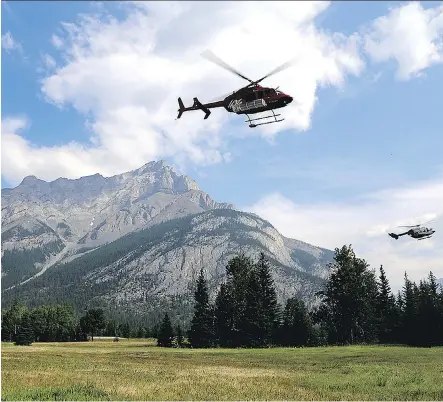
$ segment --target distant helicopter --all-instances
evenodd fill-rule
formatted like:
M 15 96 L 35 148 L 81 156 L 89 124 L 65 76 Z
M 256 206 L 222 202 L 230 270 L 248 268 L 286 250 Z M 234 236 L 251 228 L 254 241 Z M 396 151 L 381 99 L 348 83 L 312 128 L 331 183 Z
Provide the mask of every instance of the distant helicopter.
M 211 112 L 209 109 L 214 108 L 223 107 L 229 112 L 246 115 L 248 119 L 249 127 L 253 128 L 261 125 L 279 122 L 285 120 L 276 118 L 282 115 L 274 113 L 274 109 L 285 107 L 293 101 L 292 97 L 275 88 L 261 87 L 258 83 L 271 76 L 289 67 L 293 64 L 293 60 L 285 63 L 258 80 L 254 81 L 248 78 L 227 64 L 210 51 L 208 50 L 202 53 L 203 57 L 211 61 L 225 69 L 250 82 L 248 85 L 234 92 L 230 95 L 226 96 L 224 100 L 203 104 L 195 97 L 193 106 L 189 107 L 185 107 L 181 98 L 178 98 L 179 107 L 177 120 L 185 111 L 200 110 L 206 113 L 204 119 L 208 118 Z M 247 115 L 263 112 L 268 110 L 272 111 L 272 115 L 252 119 Z M 273 118 L 274 119 L 258 123 L 252 122 Z
M 423 240 L 432 237 L 432 235 L 436 232 L 432 228 L 428 228 L 423 226 L 424 225 L 418 224 L 420 225 L 404 226 L 400 226 L 398 227 L 410 228 L 409 230 L 403 233 L 397 234 L 392 233 L 388 233 L 390 237 L 391 237 L 397 240 L 400 236 L 407 235 L 408 235 L 413 238 L 419 240 Z

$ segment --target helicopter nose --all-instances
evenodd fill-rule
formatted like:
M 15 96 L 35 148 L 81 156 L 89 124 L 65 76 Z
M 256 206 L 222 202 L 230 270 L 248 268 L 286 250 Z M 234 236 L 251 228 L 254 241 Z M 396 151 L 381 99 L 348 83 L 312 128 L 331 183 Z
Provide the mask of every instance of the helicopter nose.
M 287 96 L 286 99 L 286 103 L 289 104 L 293 101 L 293 98 L 291 96 Z

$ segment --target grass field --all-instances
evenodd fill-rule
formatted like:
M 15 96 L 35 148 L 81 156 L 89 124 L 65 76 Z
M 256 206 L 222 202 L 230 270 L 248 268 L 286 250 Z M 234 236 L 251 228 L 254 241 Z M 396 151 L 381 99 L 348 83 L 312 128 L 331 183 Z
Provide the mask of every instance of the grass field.
M 443 348 L 421 348 L 362 346 L 294 349 L 287 348 L 242 350 L 212 349 L 208 350 L 166 349 L 155 347 L 152 340 L 123 340 L 117 343 L 106 341 L 97 341 L 86 343 L 36 343 L 29 347 L 21 347 L 2 342 L 2 400 L 255 400 L 443 400 Z

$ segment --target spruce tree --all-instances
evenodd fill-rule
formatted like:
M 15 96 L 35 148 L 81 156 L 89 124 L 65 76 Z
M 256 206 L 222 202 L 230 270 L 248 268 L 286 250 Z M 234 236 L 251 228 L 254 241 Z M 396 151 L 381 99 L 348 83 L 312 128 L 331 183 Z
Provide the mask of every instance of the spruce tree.
M 253 261 L 242 253 L 229 261 L 226 270 L 227 281 L 226 282 L 226 287 L 231 303 L 232 323 L 230 344 L 236 347 L 248 344 L 248 323 L 246 319 L 246 312 L 248 293 L 250 293 L 248 289 L 249 280 L 254 267 Z
M 195 293 L 195 301 L 194 314 L 191 322 L 191 326 L 188 335 L 189 341 L 192 347 L 199 348 L 210 347 L 213 345 L 214 337 L 214 327 L 213 310 L 209 303 L 209 298 L 206 281 L 204 277 L 203 269 L 201 269 L 197 282 Z
M 375 273 L 369 270 L 367 264 L 363 259 L 357 258 L 351 247 L 344 246 L 340 249 L 336 248 L 334 258 L 335 262 L 332 266 L 332 272 L 324 290 L 318 293 L 322 298 L 322 302 L 316 316 L 321 318 L 328 331 L 328 339 L 330 343 L 346 344 L 373 341 L 376 334 L 376 319 L 375 312 L 377 292 Z
M 172 346 L 173 336 L 173 331 L 170 319 L 168 313 L 165 313 L 165 315 L 160 327 L 158 333 L 157 345 L 163 347 L 170 347 Z
M 378 338 L 380 343 L 389 343 L 394 341 L 394 338 L 397 322 L 395 299 L 391 291 L 390 285 L 382 265 L 380 267 L 380 274 L 378 284 L 377 310 L 378 326 Z
M 439 344 L 440 317 L 439 303 L 435 276 L 430 272 L 427 282 L 425 279 L 419 282 L 417 303 L 418 301 L 417 310 L 417 326 L 421 329 L 417 334 L 417 344 L 421 346 L 434 346 Z
M 312 324 L 310 316 L 304 302 L 294 297 L 287 300 L 283 316 L 282 336 L 281 338 L 284 346 L 305 346 L 309 344 L 312 331 Z
M 263 303 L 260 284 L 258 276 L 256 272 L 251 272 L 245 287 L 247 290 L 245 297 L 245 307 L 243 319 L 241 326 L 243 334 L 242 345 L 249 347 L 258 347 L 264 344 L 266 335 L 265 330 L 265 314 L 262 307 Z
M 279 308 L 277 300 L 277 295 L 268 260 L 263 252 L 261 252 L 258 260 L 255 266 L 255 271 L 257 276 L 259 288 L 257 296 L 259 301 L 259 315 L 260 335 L 263 340 L 263 343 L 270 343 L 272 340 L 274 332 L 278 324 L 278 312 Z
M 226 284 L 222 283 L 216 297 L 215 304 L 215 337 L 216 341 L 219 345 L 223 347 L 227 347 L 231 345 L 232 338 L 233 318 L 233 305 L 232 300 L 230 296 L 228 288 Z
M 409 345 L 416 345 L 418 340 L 417 334 L 419 330 L 417 327 L 418 305 L 417 297 L 418 295 L 418 289 L 416 285 L 410 281 L 406 273 L 405 274 L 404 278 L 405 282 L 402 294 L 402 341 Z

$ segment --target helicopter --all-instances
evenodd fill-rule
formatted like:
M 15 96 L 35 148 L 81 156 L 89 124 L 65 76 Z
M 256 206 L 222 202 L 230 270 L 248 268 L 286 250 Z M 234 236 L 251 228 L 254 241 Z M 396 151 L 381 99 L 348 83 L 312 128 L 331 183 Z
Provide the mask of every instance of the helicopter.
M 405 226 L 400 226 L 398 227 L 410 228 L 409 230 L 403 233 L 398 234 L 392 233 L 388 233 L 390 237 L 391 237 L 397 240 L 400 236 L 407 235 L 408 235 L 413 238 L 419 240 L 423 240 L 432 237 L 432 235 L 436 232 L 432 228 L 428 228 L 423 226 L 422 224 L 417 224 L 419 225 Z
M 211 113 L 210 109 L 215 108 L 223 107 L 229 112 L 239 114 L 245 114 L 249 120 L 244 121 L 252 128 L 262 125 L 280 122 L 285 119 L 276 119 L 282 114 L 275 114 L 274 109 L 282 108 L 293 102 L 293 97 L 284 93 L 276 88 L 263 87 L 258 84 L 265 79 L 289 67 L 293 64 L 293 60 L 287 62 L 276 68 L 266 75 L 258 80 L 254 81 L 248 78 L 230 66 L 207 49 L 201 56 L 244 79 L 249 82 L 249 84 L 227 96 L 222 100 L 204 104 L 199 101 L 197 97 L 194 98 L 194 104 L 190 107 L 185 107 L 181 98 L 178 98 L 179 107 L 177 120 L 181 117 L 184 112 L 195 110 L 202 110 L 205 114 L 204 119 L 207 119 Z M 249 115 L 263 112 L 268 110 L 272 111 L 272 115 L 251 119 Z M 264 122 L 254 123 L 262 119 Z

